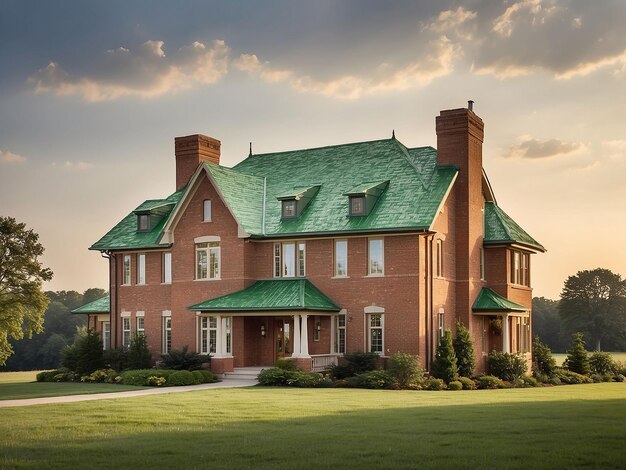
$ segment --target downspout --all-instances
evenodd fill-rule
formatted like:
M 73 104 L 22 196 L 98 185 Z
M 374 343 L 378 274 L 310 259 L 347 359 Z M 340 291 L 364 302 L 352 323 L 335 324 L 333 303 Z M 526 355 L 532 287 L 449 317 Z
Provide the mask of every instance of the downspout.
M 112 255 L 110 251 L 102 251 L 101 254 L 102 257 L 108 259 L 110 264 L 109 271 L 109 296 L 111 300 L 113 293 L 111 290 L 111 260 L 113 260 L 114 268 L 115 276 L 114 274 L 115 282 L 115 309 L 111 308 L 109 313 L 110 317 L 110 323 L 111 333 L 109 336 L 109 342 L 108 349 L 111 349 L 112 335 L 115 331 L 116 320 L 117 318 L 115 313 L 113 313 L 117 311 L 118 302 L 117 275 L 117 255 Z M 117 339 L 115 336 L 115 344 L 117 347 Z M 110 302 L 110 306 L 112 306 L 114 302 Z
M 433 297 L 434 293 L 433 270 L 433 245 L 434 235 L 430 235 L 427 242 L 428 264 L 428 279 L 427 277 L 428 284 L 426 287 L 428 292 L 427 319 L 427 325 L 428 329 L 427 334 L 427 343 L 428 347 L 427 352 L 427 367 L 429 370 L 432 360 L 433 327 Z
M 429 370 L 430 366 L 430 339 L 429 330 L 430 332 L 429 323 L 429 290 L 428 286 L 429 268 L 428 270 L 429 262 L 429 236 L 424 236 L 424 273 L 425 279 L 424 288 L 424 295 L 425 301 L 424 305 L 425 309 L 424 315 L 425 321 L 425 347 L 424 356 L 426 369 Z
M 265 235 L 265 230 L 266 210 L 266 189 L 267 179 L 265 176 L 264 178 L 263 194 L 262 211 L 262 235 Z

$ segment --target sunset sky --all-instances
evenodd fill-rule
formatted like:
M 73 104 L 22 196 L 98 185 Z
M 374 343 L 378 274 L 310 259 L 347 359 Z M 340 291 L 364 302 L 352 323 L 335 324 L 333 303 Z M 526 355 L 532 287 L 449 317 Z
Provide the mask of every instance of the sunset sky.
M 222 164 L 232 166 L 247 156 L 250 140 L 258 153 L 388 138 L 393 130 L 406 146 L 436 145 L 435 118 L 440 110 L 467 106 L 467 99 L 475 100 L 474 111 L 485 121 L 484 165 L 500 206 L 549 250 L 532 258 L 534 295 L 558 298 L 564 279 L 579 270 L 605 267 L 626 276 L 626 1 L 497 1 L 479 2 L 309 1 L 225 2 L 85 1 L 41 2 L 0 0 L 0 215 L 13 216 L 38 232 L 46 249 L 44 263 L 56 273 L 46 289 L 81 290 L 107 286 L 107 261 L 86 249 L 143 200 L 168 196 L 175 188 L 173 137 L 201 132 L 222 140 Z

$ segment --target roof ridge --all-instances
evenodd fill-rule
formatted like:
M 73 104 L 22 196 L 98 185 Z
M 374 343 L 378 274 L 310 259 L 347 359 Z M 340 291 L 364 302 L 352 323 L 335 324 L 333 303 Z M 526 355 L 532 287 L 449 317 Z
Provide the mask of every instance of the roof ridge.
M 423 189 L 427 189 L 426 185 L 422 178 L 421 172 L 411 159 L 406 146 L 396 139 L 393 139 L 400 150 L 403 157 L 415 171 L 417 177 Z
M 512 235 L 509 229 L 502 219 L 502 215 L 503 211 L 501 209 L 497 204 L 494 204 L 495 213 L 496 213 L 498 221 L 503 228 L 508 237 L 509 240 L 513 240 Z M 493 204 L 493 203 L 489 201 L 485 203 L 489 203 Z

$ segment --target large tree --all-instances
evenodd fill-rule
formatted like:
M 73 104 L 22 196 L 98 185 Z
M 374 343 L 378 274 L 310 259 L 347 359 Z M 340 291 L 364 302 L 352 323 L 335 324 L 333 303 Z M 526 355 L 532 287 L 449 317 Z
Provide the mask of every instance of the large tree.
M 548 299 L 544 297 L 534 297 L 532 300 L 532 326 L 534 335 L 539 337 L 553 352 L 565 352 L 568 343 L 561 335 L 561 319 L 559 313 L 559 301 Z M 572 334 L 567 334 L 567 341 Z
M 596 268 L 598 269 L 580 271 L 566 280 L 559 305 L 559 313 L 563 321 L 563 327 L 568 332 L 584 332 L 599 352 L 603 341 L 610 340 L 617 342 L 623 340 L 626 333 L 626 281 L 621 279 L 621 276 L 606 269 Z
M 12 217 L 0 217 L 0 365 L 4 364 L 13 351 L 9 339 L 22 339 L 25 335 L 29 337 L 43 330 L 43 315 L 49 301 L 48 297 L 42 292 L 42 282 L 50 280 L 53 274 L 51 270 L 42 266 L 39 260 L 44 251 L 44 247 L 38 242 L 39 237 L 23 223 L 19 223 Z

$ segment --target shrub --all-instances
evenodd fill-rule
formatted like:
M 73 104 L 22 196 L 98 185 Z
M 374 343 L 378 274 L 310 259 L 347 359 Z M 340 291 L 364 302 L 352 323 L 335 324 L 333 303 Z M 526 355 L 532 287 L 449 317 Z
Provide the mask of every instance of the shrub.
M 297 367 L 295 361 L 291 359 L 280 358 L 275 361 L 274 367 L 276 367 L 285 370 L 293 371 L 297 370 Z
M 120 371 L 127 369 L 128 352 L 122 349 L 114 348 L 104 351 L 103 356 L 105 367 Z
M 463 386 L 461 382 L 459 381 L 453 381 L 448 384 L 448 390 L 452 390 L 456 391 L 464 389 L 463 388 Z
M 625 376 L 622 374 L 615 374 L 617 375 L 613 376 L 613 380 L 616 382 L 624 382 L 625 380 Z
M 547 375 L 539 372 L 534 372 L 534 376 L 538 382 L 545 383 L 550 383 L 550 376 Z
M 294 387 L 309 388 L 322 387 L 328 384 L 325 378 L 321 374 L 314 372 L 307 372 L 301 371 L 295 370 L 297 371 L 289 371 L 291 376 L 287 379 L 286 384 Z
M 193 375 L 191 371 L 185 370 L 177 370 L 171 374 L 167 380 L 167 386 L 182 386 L 193 385 L 196 383 Z
M 614 361 L 615 363 L 615 370 L 617 374 L 620 374 L 626 376 L 626 361 Z
M 39 382 L 52 382 L 55 375 L 59 373 L 58 370 L 52 370 L 48 371 L 44 371 L 37 373 L 36 377 L 36 381 Z
M 585 375 L 590 372 L 590 367 L 588 355 L 582 333 L 575 333 L 572 344 L 567 351 L 568 355 L 563 365 L 565 369 L 576 373 Z
M 200 370 L 195 370 L 191 372 L 194 379 L 194 384 L 200 384 L 204 383 L 204 377 Z
M 180 370 L 184 370 L 188 371 L 200 369 L 205 362 L 209 362 L 211 356 L 207 355 L 202 355 L 196 352 L 189 352 L 187 344 L 180 350 L 173 350 L 169 353 L 161 356 L 162 360 L 162 367 L 166 369 Z
M 575 384 L 592 383 L 593 381 L 588 377 L 584 375 L 565 369 L 561 368 L 556 368 L 554 376 L 559 379 L 562 384 Z
M 476 389 L 476 383 L 471 379 L 467 377 L 461 377 L 460 376 L 459 381 L 462 385 L 463 390 L 472 390 Z
M 532 353 L 533 357 L 532 367 L 533 373 L 538 379 L 540 374 L 548 377 L 552 376 L 557 365 L 549 347 L 540 341 L 539 337 L 535 337 L 533 344 L 533 349 Z
M 344 364 L 336 365 L 331 368 L 331 375 L 337 379 L 343 379 L 376 369 L 376 361 L 380 358 L 377 353 L 358 351 L 350 353 L 346 353 L 343 358 Z
M 152 367 L 152 357 L 147 345 L 147 340 L 144 334 L 139 334 L 135 333 L 131 340 L 130 347 L 128 351 L 126 368 L 131 369 L 144 369 Z
M 447 383 L 458 379 L 458 370 L 455 352 L 453 346 L 452 337 L 450 331 L 446 330 L 437 347 L 435 357 L 431 366 L 431 374 L 433 377 L 442 379 Z
M 70 371 L 67 369 L 62 368 L 57 370 L 57 374 L 53 376 L 52 381 L 55 382 L 74 382 L 80 380 L 80 376 L 72 371 Z
M 122 384 L 128 385 L 141 386 L 146 386 L 150 385 L 149 380 L 150 377 L 161 377 L 167 380 L 174 373 L 170 370 L 154 369 L 145 369 L 141 370 L 131 370 L 125 371 L 120 374 Z
M 62 363 L 64 367 L 78 374 L 85 375 L 89 374 L 96 370 L 104 367 L 103 352 L 103 345 L 99 335 L 95 330 L 89 329 L 82 335 L 78 335 L 73 345 L 65 347 L 62 353 Z
M 67 345 L 62 349 L 61 354 L 61 362 L 62 368 L 69 370 L 76 370 L 78 362 L 78 350 L 75 342 L 73 345 Z
M 446 386 L 445 382 L 441 379 L 435 378 L 429 378 L 424 382 L 423 387 L 424 390 L 436 391 L 445 390 Z
M 81 382 L 100 383 L 105 382 L 111 373 L 116 373 L 111 369 L 99 369 L 88 375 L 81 376 Z
M 287 380 L 291 377 L 292 371 L 287 371 L 280 368 L 274 367 L 272 368 L 264 369 L 258 374 L 257 379 L 260 385 L 269 386 L 287 386 Z
M 456 327 L 456 335 L 453 342 L 453 345 L 457 361 L 458 373 L 461 376 L 469 377 L 473 375 L 476 361 L 474 351 L 473 342 L 468 328 L 457 320 Z
M 394 353 L 389 359 L 387 363 L 387 372 L 391 374 L 399 388 L 407 388 L 421 381 L 423 371 L 419 364 L 419 358 L 420 357 L 404 353 Z
M 378 389 L 388 389 L 393 385 L 394 379 L 392 375 L 383 370 L 374 370 L 365 372 L 349 378 L 348 381 L 349 386 L 355 388 Z
M 503 380 L 512 381 L 521 377 L 527 370 L 526 362 L 522 357 L 516 354 L 511 354 L 503 352 L 493 351 L 488 355 L 488 364 L 490 374 Z
M 218 381 L 216 375 L 212 372 L 208 370 L 204 369 L 202 369 L 198 371 L 202 374 L 203 378 L 202 384 L 203 383 L 214 383 Z
M 106 383 L 119 383 L 121 380 L 121 376 L 116 371 L 112 369 L 107 369 L 110 371 L 108 375 L 105 380 Z M 116 379 L 120 378 L 119 379 L 119 380 Z
M 155 386 L 157 387 L 165 385 L 167 381 L 164 377 L 154 376 L 149 376 L 147 379 L 147 385 L 151 386 Z
M 505 387 L 504 382 L 500 378 L 490 375 L 485 375 L 477 377 L 478 387 L 480 389 L 500 389 Z
M 522 375 L 521 379 L 526 387 L 538 387 L 539 385 L 538 380 L 534 377 L 527 374 L 523 374 L 525 375 Z
M 603 382 L 603 378 L 602 375 L 596 373 L 592 373 L 589 377 L 594 383 L 598 383 Z
M 604 352 L 598 352 L 600 351 L 592 353 L 589 359 L 590 371 L 597 374 L 615 374 L 617 371 L 617 366 L 610 353 Z

